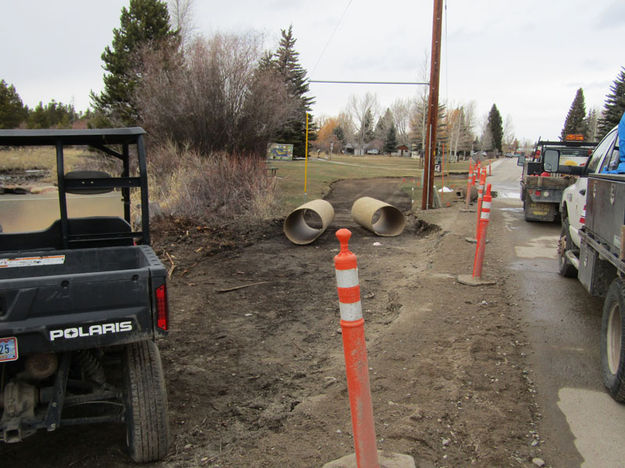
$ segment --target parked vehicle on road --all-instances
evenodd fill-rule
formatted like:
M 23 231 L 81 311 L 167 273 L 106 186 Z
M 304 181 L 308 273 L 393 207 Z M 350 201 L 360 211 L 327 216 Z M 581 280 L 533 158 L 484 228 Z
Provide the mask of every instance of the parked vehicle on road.
M 145 132 L 140 128 L 88 130 L 0 130 L 0 147 L 44 146 L 56 154 L 59 218 L 46 229 L 34 232 L 0 232 L 0 392 L 1 398 L 0 439 L 6 443 L 18 442 L 42 429 L 53 431 L 69 425 L 109 422 L 125 423 L 127 445 L 131 458 L 138 462 L 155 461 L 165 456 L 168 448 L 167 400 L 163 372 L 156 337 L 166 333 L 168 326 L 166 270 L 150 246 L 146 159 L 143 138 Z M 71 217 L 68 212 L 67 194 L 99 194 L 116 190 L 125 216 Z M 77 145 L 91 147 L 102 157 L 120 160 L 120 175 L 112 176 L 100 171 L 65 172 L 64 148 Z M 140 230 L 133 230 L 131 220 L 131 191 L 140 192 Z
M 581 242 L 581 230 L 585 223 L 586 215 L 586 199 L 588 180 L 589 176 L 617 166 L 618 165 L 619 151 L 617 128 L 615 126 L 601 141 L 595 148 L 587 163 L 584 167 L 574 167 L 567 169 L 578 176 L 572 185 L 565 189 L 560 206 L 562 229 L 558 248 L 559 252 L 559 269 L 562 276 L 576 277 L 579 264 L 579 250 Z
M 601 363 L 603 382 L 609 393 L 616 401 L 625 402 L 625 279 L 625 192 L 625 173 L 613 175 L 620 162 L 618 129 L 614 127 L 599 144 L 593 153 L 586 167 L 581 169 L 577 182 L 566 189 L 561 208 L 563 215 L 561 236 L 558 246 L 560 274 L 564 276 L 576 276 L 588 292 L 594 296 L 604 297 L 601 336 Z M 557 160 L 557 155 L 549 153 L 546 158 Z
M 567 140 L 563 141 L 545 141 L 539 140 L 535 147 L 534 152 L 528 157 L 519 156 L 517 164 L 523 167 L 521 182 L 521 199 L 523 203 L 525 221 L 543 221 L 552 222 L 556 220 L 560 213 L 559 208 L 564 189 L 574 182 L 576 178 L 568 168 L 578 166 L 584 166 L 595 144 L 587 142 Z M 557 149 L 560 155 L 560 166 L 556 167 L 545 162 L 544 155 L 548 149 Z

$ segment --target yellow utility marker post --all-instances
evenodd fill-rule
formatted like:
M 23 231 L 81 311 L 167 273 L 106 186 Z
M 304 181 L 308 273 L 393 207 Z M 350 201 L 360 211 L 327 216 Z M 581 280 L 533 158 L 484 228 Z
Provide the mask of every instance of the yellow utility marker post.
M 307 197 L 307 175 L 308 153 L 308 134 L 309 120 L 308 113 L 306 113 L 306 126 L 305 147 L 305 171 L 304 192 Z

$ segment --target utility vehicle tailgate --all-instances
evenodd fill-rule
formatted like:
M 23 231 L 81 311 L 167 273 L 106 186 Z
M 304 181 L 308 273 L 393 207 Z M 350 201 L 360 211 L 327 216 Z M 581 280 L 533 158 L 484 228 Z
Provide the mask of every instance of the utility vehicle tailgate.
M 0 255 L 0 337 L 16 337 L 18 346 L 33 352 L 53 352 L 126 343 L 152 337 L 156 331 L 155 316 L 155 290 L 166 282 L 166 270 L 149 246 L 109 247 L 108 248 L 29 252 L 26 256 L 14 252 Z

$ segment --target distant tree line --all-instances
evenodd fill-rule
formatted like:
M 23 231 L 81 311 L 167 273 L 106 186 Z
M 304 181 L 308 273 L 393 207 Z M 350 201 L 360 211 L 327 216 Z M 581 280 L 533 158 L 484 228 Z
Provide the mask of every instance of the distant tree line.
M 319 123 L 320 127 L 314 144 L 320 151 L 331 152 L 344 152 L 358 154 L 374 153 L 385 154 L 400 153 L 404 155 L 423 155 L 425 151 L 427 112 L 427 91 L 415 100 L 407 99 L 398 99 L 382 113 L 376 96 L 370 93 L 359 97 L 351 95 L 345 110 L 336 117 L 322 118 Z M 473 153 L 480 151 L 500 152 L 515 143 L 514 138 L 507 139 L 501 116 L 495 104 L 479 129 L 475 111 L 475 103 L 470 103 L 466 105 L 452 106 L 439 105 L 437 149 L 436 153 L 440 156 L 444 152 L 448 160 L 467 158 Z
M 66 105 L 54 100 L 44 105 L 43 102 L 39 102 L 35 107 L 31 109 L 23 103 L 21 98 L 13 85 L 9 85 L 5 80 L 0 80 L 0 128 L 6 129 L 17 128 L 43 129 L 46 128 L 71 128 L 74 122 L 84 117 L 75 111 L 74 106 L 70 104 Z

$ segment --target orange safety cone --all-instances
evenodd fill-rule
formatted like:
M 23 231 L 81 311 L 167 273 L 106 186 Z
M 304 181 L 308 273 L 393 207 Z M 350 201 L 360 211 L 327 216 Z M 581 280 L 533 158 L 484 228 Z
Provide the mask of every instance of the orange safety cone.
M 362 312 L 356 255 L 349 251 L 348 242 L 352 233 L 346 229 L 341 229 L 335 233 L 340 243 L 340 252 L 334 257 L 340 310 L 342 335 L 352 422 L 353 436 L 358 468 L 379 468 L 377 452 L 369 378 L 364 329 L 364 320 Z
M 472 274 L 473 278 L 481 278 L 485 247 L 487 230 L 489 222 L 492 198 L 491 193 L 491 184 L 488 184 L 487 189 L 482 202 L 480 219 L 478 227 L 478 232 L 476 250 L 474 261 L 473 272 Z

